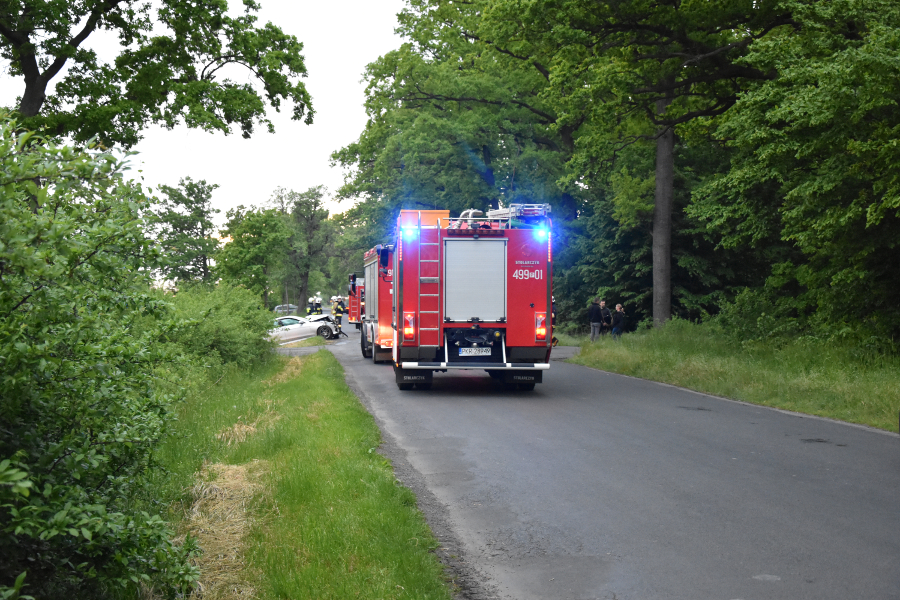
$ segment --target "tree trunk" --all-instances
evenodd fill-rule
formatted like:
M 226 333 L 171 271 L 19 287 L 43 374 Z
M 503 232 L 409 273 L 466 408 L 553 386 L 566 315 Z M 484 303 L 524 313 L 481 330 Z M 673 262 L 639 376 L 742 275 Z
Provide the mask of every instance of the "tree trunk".
M 308 290 L 309 270 L 302 270 L 299 277 L 300 281 L 300 296 L 298 300 L 298 307 L 304 307 L 306 306 L 309 298 Z M 298 309 L 299 314 L 299 308 Z
M 671 318 L 671 264 L 672 216 L 674 201 L 674 154 L 675 136 L 673 128 L 667 128 L 657 137 L 655 202 L 652 231 L 653 297 L 653 319 L 655 327 L 660 327 Z M 662 116 L 671 100 L 671 98 L 657 100 L 656 105 L 657 114 Z
M 22 117 L 32 117 L 38 115 L 46 98 L 46 90 L 47 82 L 40 76 L 26 80 L 26 88 L 19 105 L 19 112 Z

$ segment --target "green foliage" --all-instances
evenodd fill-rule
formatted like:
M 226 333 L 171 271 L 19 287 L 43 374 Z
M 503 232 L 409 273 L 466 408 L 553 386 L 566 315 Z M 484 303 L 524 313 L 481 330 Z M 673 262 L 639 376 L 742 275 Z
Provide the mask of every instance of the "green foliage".
M 652 305 L 654 255 L 662 269 L 671 261 L 672 313 L 687 319 L 707 318 L 729 305 L 729 319 L 738 317 L 731 303 L 745 287 L 771 304 L 780 324 L 735 327 L 751 336 L 767 336 L 788 322 L 797 323 L 783 330 L 814 334 L 859 331 L 858 338 L 895 339 L 900 331 L 900 236 L 900 176 L 896 175 L 898 119 L 895 83 L 900 73 L 900 7 L 888 0 L 843 0 L 831 3 L 791 0 L 766 5 L 749 0 L 653 4 L 639 0 L 602 4 L 587 1 L 481 0 L 462 3 L 443 0 L 410 0 L 398 28 L 408 43 L 368 66 L 368 125 L 358 141 L 332 156 L 352 172 L 340 194 L 364 199 L 348 216 L 378 242 L 388 234 L 399 208 L 478 208 L 518 200 L 550 202 L 554 210 L 555 287 L 561 320 L 580 322 L 590 297 L 599 294 L 633 309 L 632 323 L 644 321 Z M 667 128 L 675 130 L 671 257 L 665 257 L 664 230 L 655 231 L 654 213 L 664 195 L 652 185 L 656 178 L 653 142 Z
M 165 279 L 184 283 L 200 281 L 208 283 L 211 279 L 212 258 L 219 246 L 212 218 L 220 210 L 212 208 L 211 201 L 212 192 L 219 186 L 202 180 L 195 182 L 188 176 L 180 180 L 177 188 L 161 185 L 159 190 L 167 196 L 155 206 L 148 219 L 155 232 L 163 254 L 160 272 Z
M 782 302 L 772 292 L 766 293 L 765 289 L 748 289 L 739 294 L 732 303 L 725 304 L 719 314 L 713 320 L 729 338 L 739 342 L 764 342 L 778 345 L 782 345 L 803 332 L 806 324 L 802 319 L 798 318 L 798 312 Z
M 897 431 L 897 417 L 900 406 L 896 391 L 900 385 L 900 359 L 845 341 L 829 341 L 808 337 L 791 337 L 778 341 L 771 337 L 759 342 L 737 343 L 715 323 L 695 324 L 675 317 L 661 329 L 652 329 L 624 336 L 617 342 L 603 338 L 594 344 L 584 343 L 580 354 L 571 361 L 604 370 L 653 380 L 752 403 L 878 427 L 890 431 Z M 747 315 L 762 307 L 748 297 Z
M 122 164 L 108 154 L 77 151 L 17 130 L 15 121 L 0 120 L 0 366 L 0 453 L 4 485 L 0 485 L 0 591 L 6 595 L 17 595 L 17 578 L 27 571 L 26 591 L 40 597 L 100 597 L 113 588 L 133 588 L 141 581 L 150 581 L 171 595 L 191 588 L 197 574 L 187 561 L 195 549 L 188 543 L 179 547 L 169 542 L 170 532 L 158 515 L 130 511 L 128 499 L 138 492 L 153 461 L 153 448 L 165 431 L 172 399 L 158 391 L 153 373 L 158 364 L 170 359 L 141 322 L 165 314 L 165 306 L 146 292 L 156 252 L 144 235 L 140 212 L 148 207 L 139 187 L 122 182 Z
M 738 150 L 729 173 L 708 185 L 691 213 L 707 222 L 709 228 L 723 232 L 726 244 L 764 244 L 770 238 L 787 240 L 803 253 L 790 261 L 795 266 L 785 281 L 785 298 L 799 289 L 803 296 L 805 311 L 838 326 L 861 327 L 884 338 L 896 337 L 900 330 L 900 273 L 897 249 L 900 220 L 900 177 L 895 170 L 900 156 L 895 142 L 900 131 L 895 84 L 900 74 L 900 8 L 895 2 L 844 0 L 826 3 L 791 1 L 783 4 L 794 13 L 795 26 L 781 28 L 753 45 L 746 63 L 757 68 L 778 70 L 779 76 L 746 92 L 727 117 L 721 130 Z
M 191 357 L 192 361 L 211 368 L 216 368 L 223 364 L 245 369 L 270 357 L 272 345 L 267 333 L 273 326 L 272 314 L 261 305 L 259 297 L 249 290 L 223 283 L 213 286 L 191 286 L 179 291 L 172 300 L 177 323 L 165 333 L 165 340 L 174 343 Z
M 654 204 L 655 178 L 651 177 L 644 178 L 631 176 L 626 166 L 619 171 L 610 175 L 610 183 L 613 194 L 611 201 L 615 207 L 613 216 L 619 224 L 625 227 L 635 227 L 652 215 Z
M 290 237 L 290 231 L 276 209 L 257 209 L 240 206 L 228 211 L 226 227 L 221 232 L 222 236 L 229 238 L 217 256 L 216 272 L 224 281 L 237 285 L 241 285 L 262 298 L 264 305 L 268 306 L 268 296 L 273 286 L 277 267 L 281 265 L 288 248 L 287 243 Z
M 188 1 L 178 0 L 119 2 L 16 0 L 5 2 L 0 21 L 0 54 L 10 73 L 24 84 L 18 108 L 26 126 L 85 142 L 95 136 L 108 145 L 134 146 L 141 138 L 141 131 L 151 123 L 171 128 L 183 121 L 189 127 L 229 133 L 236 124 L 247 138 L 258 123 L 273 131 L 272 123 L 265 117 L 266 103 L 278 111 L 283 100 L 292 104 L 293 118 L 312 122 L 311 98 L 300 79 L 306 75 L 301 43 L 271 23 L 257 27 L 255 14 L 260 5 L 253 0 L 243 1 L 244 12 L 234 17 L 225 0 Z M 111 63 L 104 63 L 84 42 L 98 30 L 105 30 L 118 37 L 119 52 Z M 229 77 L 245 78 L 249 74 L 253 84 Z
M 286 248 L 282 256 L 279 277 L 283 286 L 282 290 L 299 306 L 304 306 L 309 296 L 310 275 L 317 271 L 327 270 L 328 257 L 335 231 L 324 203 L 326 190 L 323 186 L 317 186 L 300 193 L 279 188 L 274 193 L 271 201 L 282 217 L 289 236 L 286 241 Z
M 380 226 L 382 236 L 399 208 L 422 209 L 443 208 L 457 214 L 468 208 L 484 209 L 514 202 L 548 202 L 563 219 L 573 218 L 577 201 L 556 185 L 572 142 L 567 128 L 562 134 L 553 130 L 556 116 L 546 108 L 540 92 L 547 85 L 544 76 L 529 63 L 516 59 L 465 33 L 477 31 L 481 17 L 479 3 L 451 3 L 416 0 L 400 16 L 400 30 L 410 42 L 369 65 L 366 107 L 370 120 L 358 141 L 333 155 L 335 162 L 354 170 L 340 193 L 343 197 L 363 196 L 362 218 Z

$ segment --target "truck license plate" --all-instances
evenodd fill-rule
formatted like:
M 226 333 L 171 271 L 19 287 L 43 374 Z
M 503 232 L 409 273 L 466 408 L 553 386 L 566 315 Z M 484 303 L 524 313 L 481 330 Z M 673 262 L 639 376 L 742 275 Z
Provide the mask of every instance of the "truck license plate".
M 491 356 L 491 348 L 485 347 L 471 347 L 469 348 L 459 348 L 459 356 Z

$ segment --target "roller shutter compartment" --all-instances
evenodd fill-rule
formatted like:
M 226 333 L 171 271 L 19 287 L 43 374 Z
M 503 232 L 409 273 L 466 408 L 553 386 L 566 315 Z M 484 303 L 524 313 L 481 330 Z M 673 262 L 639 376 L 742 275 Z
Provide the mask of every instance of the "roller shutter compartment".
M 444 317 L 454 321 L 468 321 L 475 317 L 482 321 L 495 322 L 506 318 L 506 258 L 507 248 L 506 239 L 463 239 L 444 239 Z

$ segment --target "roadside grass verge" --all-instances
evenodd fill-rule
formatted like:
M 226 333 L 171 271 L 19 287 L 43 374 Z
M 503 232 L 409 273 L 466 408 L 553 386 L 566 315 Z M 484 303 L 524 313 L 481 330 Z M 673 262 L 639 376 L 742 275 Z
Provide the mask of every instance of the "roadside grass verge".
M 553 336 L 557 338 L 559 346 L 580 346 L 584 341 L 583 336 L 572 335 L 567 333 L 558 332 L 554 329 Z
M 298 341 L 283 345 L 278 346 L 284 348 L 294 348 L 305 347 L 322 346 L 326 345 L 326 341 L 320 336 L 317 335 L 315 336 Z
M 177 434 L 166 443 L 159 457 L 171 472 L 159 493 L 173 501 L 174 518 L 182 522 L 181 532 L 196 536 L 206 551 L 199 561 L 203 598 L 251 597 L 255 598 L 378 599 L 450 599 L 451 593 L 440 562 L 432 551 L 438 545 L 417 508 L 415 495 L 396 481 L 389 462 L 376 452 L 381 438 L 375 422 L 344 382 L 343 370 L 331 353 L 319 352 L 302 358 L 276 359 L 249 374 L 233 373 L 213 388 L 183 405 Z
M 897 432 L 900 405 L 900 359 L 821 342 L 801 339 L 778 346 L 759 343 L 741 344 L 730 341 L 710 327 L 673 319 L 662 329 L 623 335 L 618 343 L 606 335 L 592 345 L 586 337 L 580 338 L 581 353 L 569 361 L 599 369 L 667 383 L 699 391 L 752 403 L 867 425 Z

